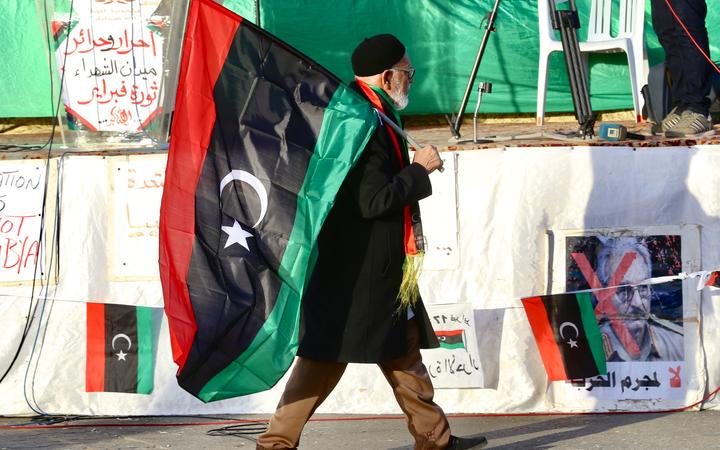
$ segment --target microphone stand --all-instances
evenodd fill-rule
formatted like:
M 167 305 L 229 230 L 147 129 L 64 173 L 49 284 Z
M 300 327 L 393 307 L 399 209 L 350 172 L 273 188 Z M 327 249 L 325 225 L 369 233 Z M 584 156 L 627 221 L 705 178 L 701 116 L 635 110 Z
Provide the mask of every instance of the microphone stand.
M 459 111 L 456 115 L 445 115 L 453 135 L 458 140 L 461 136 L 459 132 L 462 120 L 477 73 L 491 32 L 496 31 L 494 25 L 500 0 L 495 0 L 492 11 L 487 16 L 487 22 L 481 42 L 471 73 L 461 104 Z

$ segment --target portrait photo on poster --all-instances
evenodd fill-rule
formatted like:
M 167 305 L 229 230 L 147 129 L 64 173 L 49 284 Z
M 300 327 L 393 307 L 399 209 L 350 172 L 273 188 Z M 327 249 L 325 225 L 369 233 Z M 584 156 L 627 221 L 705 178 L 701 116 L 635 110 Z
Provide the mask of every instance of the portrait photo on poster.
M 590 291 L 593 308 L 601 334 L 602 348 L 607 364 L 607 374 L 591 378 L 568 381 L 554 389 L 558 399 L 629 400 L 678 400 L 695 391 L 699 381 L 696 366 L 698 346 L 697 310 L 698 294 L 688 280 L 665 280 L 661 278 L 700 270 L 700 230 L 696 225 L 578 230 L 554 230 L 550 233 L 553 258 L 549 263 L 551 289 L 553 293 Z
M 683 336 L 683 305 L 682 284 L 680 280 L 656 285 L 637 284 L 654 277 L 676 275 L 682 271 L 681 248 L 683 239 L 678 235 L 624 236 L 567 236 L 566 241 L 566 291 L 573 291 L 608 287 L 606 291 L 602 291 L 593 296 L 593 304 L 603 337 L 603 345 L 608 362 L 621 361 L 679 361 L 684 359 Z M 627 330 L 639 348 L 625 343 L 623 328 Z

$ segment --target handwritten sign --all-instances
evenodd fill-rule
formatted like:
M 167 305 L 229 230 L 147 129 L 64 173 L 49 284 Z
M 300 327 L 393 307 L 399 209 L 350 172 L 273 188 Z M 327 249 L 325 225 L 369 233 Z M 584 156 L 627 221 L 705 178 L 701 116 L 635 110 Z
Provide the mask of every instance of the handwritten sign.
M 452 270 L 459 267 L 460 256 L 458 238 L 457 181 L 457 153 L 443 153 L 444 167 L 444 172 L 435 171 L 430 176 L 433 191 L 433 195 L 419 202 L 422 217 L 423 233 L 426 243 L 426 251 L 423 263 L 423 270 Z
M 476 388 L 483 387 L 484 381 L 477 343 L 472 305 L 468 303 L 456 303 L 454 304 L 443 304 L 427 305 L 427 309 L 435 333 L 440 343 L 440 348 L 422 351 L 422 356 L 435 388 Z
M 93 1 L 76 2 L 71 24 L 69 15 L 58 16 L 54 22 L 54 28 L 60 31 L 55 34 L 55 51 L 59 66 L 63 72 L 63 99 L 67 111 L 92 131 L 136 131 L 145 127 L 160 110 L 160 91 L 162 72 L 164 38 L 150 18 L 161 0 L 147 1 L 131 0 L 117 1 L 109 0 L 101 2 Z
M 40 246 L 41 219 L 44 185 L 45 187 L 45 166 L 32 162 L 0 163 L 0 282 L 16 282 L 29 281 L 42 276 L 44 272 Z
M 112 238 L 113 246 L 111 267 L 113 276 L 127 278 L 158 278 L 158 255 L 159 213 L 164 181 L 166 159 L 165 155 L 139 156 L 113 158 L 111 166 L 113 177 L 113 205 Z

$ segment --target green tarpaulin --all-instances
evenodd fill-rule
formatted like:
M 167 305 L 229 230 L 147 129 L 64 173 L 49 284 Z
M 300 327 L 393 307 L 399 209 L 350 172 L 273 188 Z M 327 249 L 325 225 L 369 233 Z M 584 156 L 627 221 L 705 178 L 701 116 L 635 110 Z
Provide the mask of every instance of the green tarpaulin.
M 260 0 L 260 25 L 302 51 L 347 81 L 352 76 L 348 57 L 356 44 L 364 37 L 383 32 L 393 32 L 406 43 L 412 62 L 418 68 L 407 114 L 428 114 L 457 111 L 483 34 L 482 22 L 493 5 L 493 0 L 337 0 L 333 2 L 313 0 Z M 538 39 L 537 34 L 537 2 L 528 0 L 501 0 L 496 23 L 497 32 L 491 36 L 476 80 L 493 82 L 493 94 L 484 96 L 481 112 L 492 113 L 534 112 L 536 100 Z M 0 74 L 0 117 L 30 117 L 51 115 L 50 81 L 47 66 L 47 55 L 41 32 L 42 10 L 38 12 L 35 2 L 24 0 L 4 0 L 0 22 L 0 53 L 5 69 Z M 625 54 L 591 55 L 590 62 L 590 84 L 593 110 L 627 109 L 632 107 Z M 546 111 L 573 111 L 562 55 L 555 54 L 551 61 Z M 708 2 L 708 25 L 713 59 L 720 59 L 720 20 L 720 1 Z M 646 43 L 651 66 L 661 62 L 664 56 L 650 23 L 650 5 L 648 0 L 646 15 Z M 256 0 L 225 0 L 224 5 L 255 23 Z M 589 0 L 577 0 L 582 22 L 586 23 Z M 475 90 L 467 110 L 474 109 Z

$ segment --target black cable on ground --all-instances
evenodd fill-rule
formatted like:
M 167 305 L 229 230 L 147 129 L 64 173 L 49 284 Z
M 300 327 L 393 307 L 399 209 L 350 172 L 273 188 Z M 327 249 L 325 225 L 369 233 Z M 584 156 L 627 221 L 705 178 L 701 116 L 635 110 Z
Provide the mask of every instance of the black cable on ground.
M 234 425 L 230 425 L 223 427 L 207 431 L 206 434 L 210 436 L 218 436 L 223 437 L 228 436 L 244 438 L 251 440 L 255 440 L 249 436 L 262 434 L 268 429 L 268 422 L 259 422 L 257 423 L 243 423 Z

